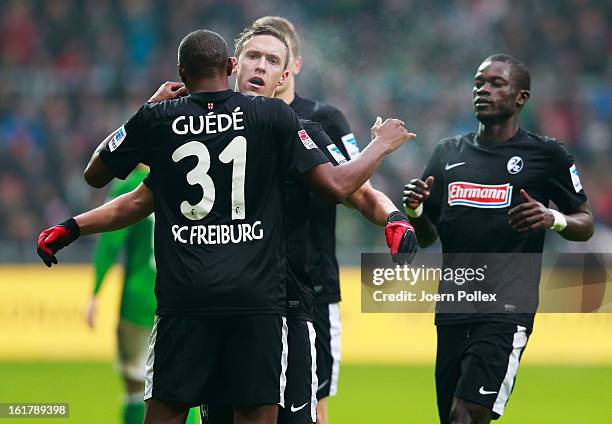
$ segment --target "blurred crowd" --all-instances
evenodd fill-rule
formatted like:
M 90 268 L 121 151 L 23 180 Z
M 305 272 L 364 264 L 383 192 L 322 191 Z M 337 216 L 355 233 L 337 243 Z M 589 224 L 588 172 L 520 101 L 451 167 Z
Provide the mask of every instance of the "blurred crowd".
M 215 30 L 231 42 L 241 29 L 260 16 L 273 14 L 292 19 L 301 35 L 305 64 L 296 84 L 300 94 L 332 103 L 345 112 L 362 147 L 368 142 L 369 128 L 377 115 L 402 118 L 418 138 L 389 157 L 372 182 L 399 203 L 404 182 L 420 174 L 438 139 L 477 128 L 471 108 L 471 84 L 477 66 L 485 56 L 503 51 L 522 59 L 532 73 L 531 99 L 521 119 L 524 128 L 560 139 L 575 156 L 600 229 L 612 225 L 612 86 L 611 81 L 612 34 L 611 27 L 612 3 L 604 0 L 515 1 L 509 0 L 379 0 L 314 0 L 300 4 L 275 0 L 183 0 L 179 1 L 145 0 L 79 1 L 57 0 L 8 0 L 0 3 L 0 243 L 13 249 L 33 250 L 35 236 L 45 227 L 104 201 L 104 191 L 91 189 L 84 182 L 81 174 L 95 146 L 132 114 L 153 93 L 161 82 L 176 79 L 176 48 L 183 35 L 199 27 Z M 341 245 L 373 246 L 382 244 L 382 233 L 350 212 L 341 214 L 339 225 Z

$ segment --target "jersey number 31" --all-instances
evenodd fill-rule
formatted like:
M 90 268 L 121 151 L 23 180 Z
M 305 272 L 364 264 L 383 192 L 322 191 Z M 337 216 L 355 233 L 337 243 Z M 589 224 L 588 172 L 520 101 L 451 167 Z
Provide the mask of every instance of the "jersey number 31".
M 172 155 L 173 162 L 178 162 L 187 156 L 197 156 L 197 164 L 186 176 L 187 182 L 191 185 L 200 185 L 203 192 L 202 198 L 197 204 L 193 205 L 187 201 L 182 201 L 180 207 L 181 213 L 190 220 L 200 220 L 207 216 L 212 209 L 215 201 L 215 186 L 211 177 L 208 173 L 210 166 L 210 153 L 206 146 L 198 141 L 190 141 L 176 149 Z M 233 162 L 232 177 L 231 209 L 232 219 L 245 219 L 245 198 L 244 194 L 246 162 L 246 137 L 238 136 L 233 139 L 219 155 L 219 160 L 224 163 Z

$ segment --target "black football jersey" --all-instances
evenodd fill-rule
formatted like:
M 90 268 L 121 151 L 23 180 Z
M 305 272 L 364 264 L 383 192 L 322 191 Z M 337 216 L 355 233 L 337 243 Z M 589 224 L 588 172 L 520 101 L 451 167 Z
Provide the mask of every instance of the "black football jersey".
M 340 302 L 339 269 L 336 254 L 335 228 L 336 224 L 336 206 L 328 203 L 311 191 L 308 213 L 307 262 L 307 271 L 315 287 L 315 302 L 320 304 Z M 343 113 L 333 106 L 300 97 L 296 94 L 294 101 L 290 105 L 301 119 L 311 120 L 320 124 L 335 146 L 334 153 L 338 160 L 349 160 L 359 155 L 359 149 L 355 138 Z
M 307 255 L 306 242 L 308 238 L 309 220 L 309 214 L 311 199 L 311 189 L 300 179 L 287 175 L 283 186 L 284 208 L 287 243 L 288 276 L 287 281 L 287 298 L 288 304 L 287 313 L 290 318 L 312 320 L 312 308 L 314 300 L 314 290 L 313 281 L 306 267 L 307 263 Z M 311 121 L 301 120 L 302 125 L 311 138 L 334 166 L 338 165 L 347 161 L 338 148 L 322 129 L 320 124 Z
M 284 313 L 286 297 L 285 283 L 286 271 L 281 185 L 285 174 L 298 175 L 327 160 L 303 128 L 294 112 L 280 100 L 247 96 L 228 90 L 214 93 L 197 93 L 178 99 L 155 104 L 146 104 L 123 126 L 118 130 L 99 155 L 119 179 L 125 177 L 140 162 L 150 165 L 150 173 L 145 182 L 153 191 L 155 208 L 155 241 L 157 314 L 164 315 L 259 313 Z
M 574 161 L 563 145 L 553 139 L 519 129 L 516 135 L 503 143 L 489 144 L 480 143 L 477 134 L 473 133 L 442 140 L 437 146 L 422 176 L 423 180 L 429 176 L 435 177 L 430 197 L 424 204 L 424 211 L 437 228 L 445 257 L 450 258 L 455 254 L 474 254 L 474 260 L 492 259 L 484 282 L 489 292 L 499 294 L 494 304 L 483 303 L 478 313 L 464 314 L 446 313 L 450 304 L 438 302 L 436 309 L 436 324 L 446 324 L 484 320 L 496 320 L 532 326 L 534 313 L 512 313 L 531 305 L 536 308 L 541 268 L 541 256 L 546 231 L 516 232 L 508 222 L 510 209 L 524 202 L 519 190 L 525 189 L 530 196 L 546 206 L 552 200 L 564 214 L 572 213 L 587 200 Z M 440 283 L 440 292 L 450 285 Z

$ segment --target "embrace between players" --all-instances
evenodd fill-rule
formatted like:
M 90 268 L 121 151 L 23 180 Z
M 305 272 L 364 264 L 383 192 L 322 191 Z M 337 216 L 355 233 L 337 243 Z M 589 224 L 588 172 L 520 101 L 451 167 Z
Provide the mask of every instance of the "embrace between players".
M 101 143 L 84 173 L 88 184 L 101 188 L 114 178 L 125 178 L 140 162 L 150 166 L 150 174 L 134 191 L 40 233 L 37 251 L 48 266 L 57 262 L 54 254 L 80 236 L 124 228 L 155 212 L 156 320 L 151 335 L 145 381 L 146 423 L 183 423 L 190 406 L 202 405 L 202 418 L 210 423 L 327 423 L 326 397 L 335 394 L 338 376 L 339 332 L 337 270 L 334 247 L 335 203 L 347 201 L 370 220 L 384 227 L 394 262 L 410 263 L 416 251 L 416 237 L 422 246 L 433 243 L 439 233 L 444 252 L 542 251 L 543 229 L 552 228 L 568 239 L 583 240 L 592 234 L 592 217 L 571 158 L 558 143 L 518 129 L 518 116 L 529 95 L 529 87 L 517 86 L 517 62 L 507 56 L 490 57 L 480 66 L 475 82 L 475 111 L 480 122 L 479 133 L 441 142 L 429 163 L 422 179 L 414 180 L 405 188 L 405 205 L 417 232 L 387 197 L 366 183 L 383 158 L 416 136 L 405 129 L 402 120 L 376 118 L 369 145 L 360 153 L 344 118 L 336 109 L 301 98 L 294 93 L 294 78 L 301 66 L 297 41 L 287 20 L 267 17 L 248 28 L 236 39 L 236 58 L 230 58 L 225 41 L 214 32 L 199 30 L 186 35 L 178 49 L 179 74 L 183 83 L 165 83 L 131 119 Z M 520 358 L 531 329 L 532 318 L 500 313 L 486 316 L 437 314 L 439 352 L 435 369 L 441 423 L 482 423 L 501 416 L 511 390 Z M 521 159 L 515 193 L 502 208 L 476 207 L 450 204 L 446 188 L 454 181 L 495 184 L 508 175 L 485 175 L 489 161 L 505 162 L 508 153 Z M 465 239 L 465 220 L 488 220 L 491 226 L 503 227 L 508 244 L 485 242 L 489 233 L 474 231 Z M 492 339 L 500 348 L 483 354 L 507 356 L 490 361 L 475 360 Z M 240 94 L 228 89 L 228 76 L 234 73 Z M 543 206 L 553 199 L 561 212 Z

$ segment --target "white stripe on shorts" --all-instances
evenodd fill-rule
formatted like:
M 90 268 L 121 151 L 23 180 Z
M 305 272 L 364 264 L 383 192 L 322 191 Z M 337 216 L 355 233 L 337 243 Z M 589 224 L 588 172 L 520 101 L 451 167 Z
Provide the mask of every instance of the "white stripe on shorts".
M 148 353 L 146 362 L 145 375 L 145 381 L 144 400 L 146 401 L 152 397 L 153 383 L 153 374 L 155 354 L 155 346 L 157 334 L 157 326 L 160 319 L 160 316 L 155 316 L 154 323 L 149 341 Z
M 330 345 L 333 362 L 332 365 L 332 372 L 329 396 L 335 396 L 337 392 L 341 354 L 341 348 L 340 344 L 341 340 L 341 327 L 339 303 L 333 303 L 329 305 L 330 338 Z
M 279 398 L 280 400 L 278 404 L 282 407 L 284 407 L 285 399 L 285 392 L 287 381 L 286 373 L 288 364 L 288 329 L 286 317 L 282 317 L 282 343 L 281 366 L 280 384 L 279 391 Z
M 316 365 L 317 361 L 316 344 L 316 333 L 312 322 L 308 321 L 307 324 L 309 335 L 310 348 L 311 364 L 311 421 L 316 422 L 317 393 L 318 385 L 317 369 Z
M 522 351 L 525 347 L 528 339 L 525 327 L 517 325 L 517 330 L 514 334 L 513 343 L 513 349 L 509 357 L 508 365 L 506 374 L 502 383 L 497 397 L 492 409 L 495 413 L 502 417 L 506 405 L 512 391 L 519 364 L 520 356 Z

